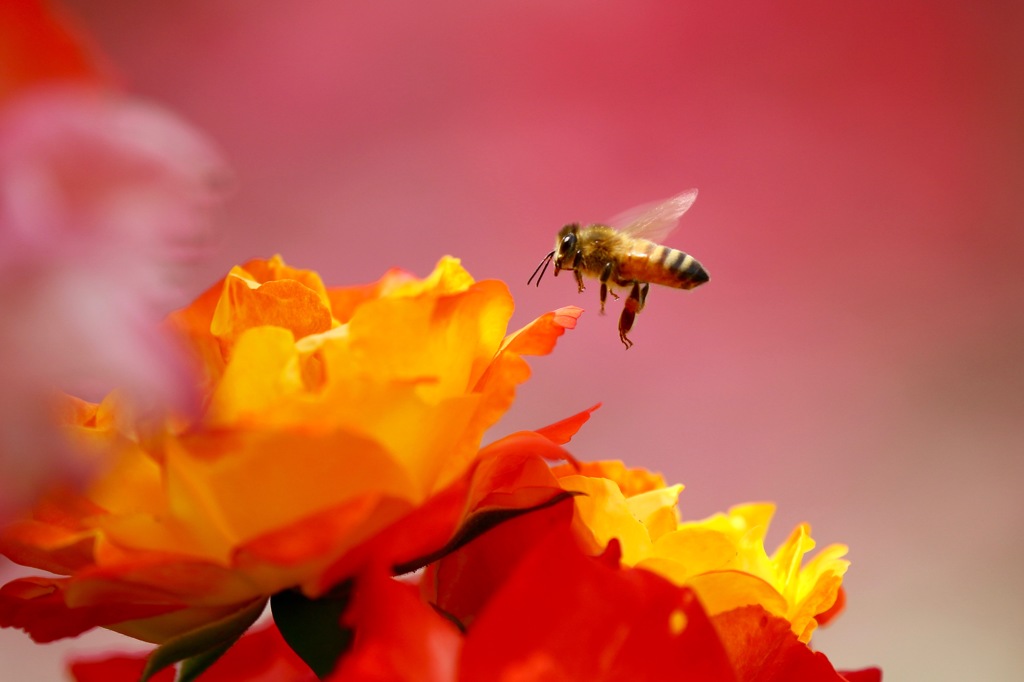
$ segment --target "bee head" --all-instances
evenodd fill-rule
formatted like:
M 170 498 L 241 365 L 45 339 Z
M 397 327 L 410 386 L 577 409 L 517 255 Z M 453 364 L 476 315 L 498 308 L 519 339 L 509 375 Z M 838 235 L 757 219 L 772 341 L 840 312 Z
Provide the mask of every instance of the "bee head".
M 575 223 L 564 226 L 560 231 L 556 239 L 556 249 L 546 255 L 529 279 L 527 285 L 531 283 L 534 277 L 537 277 L 537 287 L 549 264 L 554 262 L 554 273 L 556 277 L 559 271 L 564 268 L 563 263 L 568 259 L 570 263 L 575 262 L 577 253 L 577 237 L 580 225 Z M 571 264 L 568 269 L 572 269 Z
M 577 251 L 577 246 L 579 227 L 579 223 L 572 223 L 565 226 L 560 230 L 556 239 L 556 244 L 554 260 L 554 273 L 556 277 L 560 269 L 572 269 L 571 265 L 568 266 L 562 265 L 567 262 L 571 264 L 575 259 Z

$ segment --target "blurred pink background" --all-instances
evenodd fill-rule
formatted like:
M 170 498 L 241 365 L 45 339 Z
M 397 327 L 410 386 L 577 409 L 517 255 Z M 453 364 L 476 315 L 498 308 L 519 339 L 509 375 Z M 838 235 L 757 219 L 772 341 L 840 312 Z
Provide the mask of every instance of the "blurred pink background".
M 1006 2 L 747 3 L 565 0 L 498 2 L 366 3 L 199 0 L 153 3 L 76 0 L 67 3 L 121 70 L 130 88 L 180 114 L 220 144 L 236 173 L 234 194 L 221 215 L 222 242 L 189 293 L 197 293 L 238 261 L 280 252 L 290 264 L 319 270 L 330 285 L 371 281 L 393 265 L 424 275 L 443 253 L 457 254 L 475 277 L 504 279 L 518 302 L 513 327 L 559 305 L 578 304 L 588 311 L 552 356 L 533 360 L 535 374 L 495 436 L 552 422 L 601 400 L 604 405 L 569 448 L 582 459 L 621 458 L 687 484 L 680 503 L 684 517 L 701 517 L 743 501 L 769 498 L 780 505 L 771 540 L 780 541 L 798 521 L 810 521 L 819 544 L 849 543 L 848 611 L 813 641 L 839 667 L 883 666 L 887 680 L 1014 680 L 1024 666 L 1024 596 L 1019 567 L 1024 559 L 1024 275 L 1024 6 Z M 692 292 L 653 289 L 625 353 L 616 335 L 617 303 L 599 317 L 596 286 L 577 296 L 571 277 L 546 278 L 540 288 L 526 287 L 526 280 L 566 221 L 596 221 L 694 186 L 701 195 L 668 243 L 696 255 L 711 273 L 711 283 Z M 7 630 L 0 632 L 0 666 L 15 679 L 59 680 L 65 653 L 132 644 L 106 632 L 42 648 Z

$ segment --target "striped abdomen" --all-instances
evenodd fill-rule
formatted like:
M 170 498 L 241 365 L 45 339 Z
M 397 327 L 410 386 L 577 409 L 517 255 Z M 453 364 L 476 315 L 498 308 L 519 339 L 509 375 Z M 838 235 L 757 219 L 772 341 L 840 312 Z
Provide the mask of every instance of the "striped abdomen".
M 697 260 L 684 252 L 643 239 L 635 239 L 628 253 L 619 264 L 617 275 L 620 283 L 634 281 L 645 282 L 683 289 L 691 289 L 710 280 L 708 274 Z

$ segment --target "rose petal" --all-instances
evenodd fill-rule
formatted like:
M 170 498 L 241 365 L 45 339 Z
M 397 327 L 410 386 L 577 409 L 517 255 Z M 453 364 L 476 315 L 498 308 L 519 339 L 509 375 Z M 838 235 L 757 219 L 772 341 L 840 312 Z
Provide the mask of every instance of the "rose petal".
M 535 430 L 535 432 L 547 438 L 558 445 L 563 445 L 571 441 L 571 439 L 590 418 L 591 414 L 601 406 L 600 402 L 593 406 L 579 413 L 544 427 Z
M 695 679 L 728 682 L 734 679 L 724 650 L 694 594 L 645 571 L 618 569 L 603 559 L 583 555 L 566 531 L 554 531 L 532 549 L 470 627 L 463 651 L 461 673 L 465 679 L 516 680 L 634 680 Z M 475 574 L 467 573 L 466 580 L 473 580 Z
M 737 682 L 842 682 L 842 678 L 835 670 L 824 654 L 814 651 L 798 639 L 791 629 L 788 621 L 783 618 L 772 616 L 761 607 L 754 605 L 731 610 L 712 617 L 712 621 L 729 655 L 730 660 L 736 672 Z
M 455 682 L 456 668 L 463 638 L 455 626 L 419 598 L 415 586 L 402 583 L 392 578 L 387 568 L 375 568 L 362 573 L 356 581 L 352 605 L 343 618 L 344 622 L 355 630 L 354 646 L 342 659 L 339 666 L 327 680 L 371 679 L 414 682 Z

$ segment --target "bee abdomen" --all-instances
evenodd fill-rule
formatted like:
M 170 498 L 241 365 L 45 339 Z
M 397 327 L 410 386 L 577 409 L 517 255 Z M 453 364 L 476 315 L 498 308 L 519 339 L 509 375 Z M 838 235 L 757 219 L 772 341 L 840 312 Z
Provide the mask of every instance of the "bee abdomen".
M 709 281 L 709 275 L 700 263 L 690 255 L 678 250 L 666 246 L 656 245 L 649 253 L 648 260 L 652 270 L 657 270 L 658 277 L 651 277 L 651 282 L 684 289 L 690 289 Z

